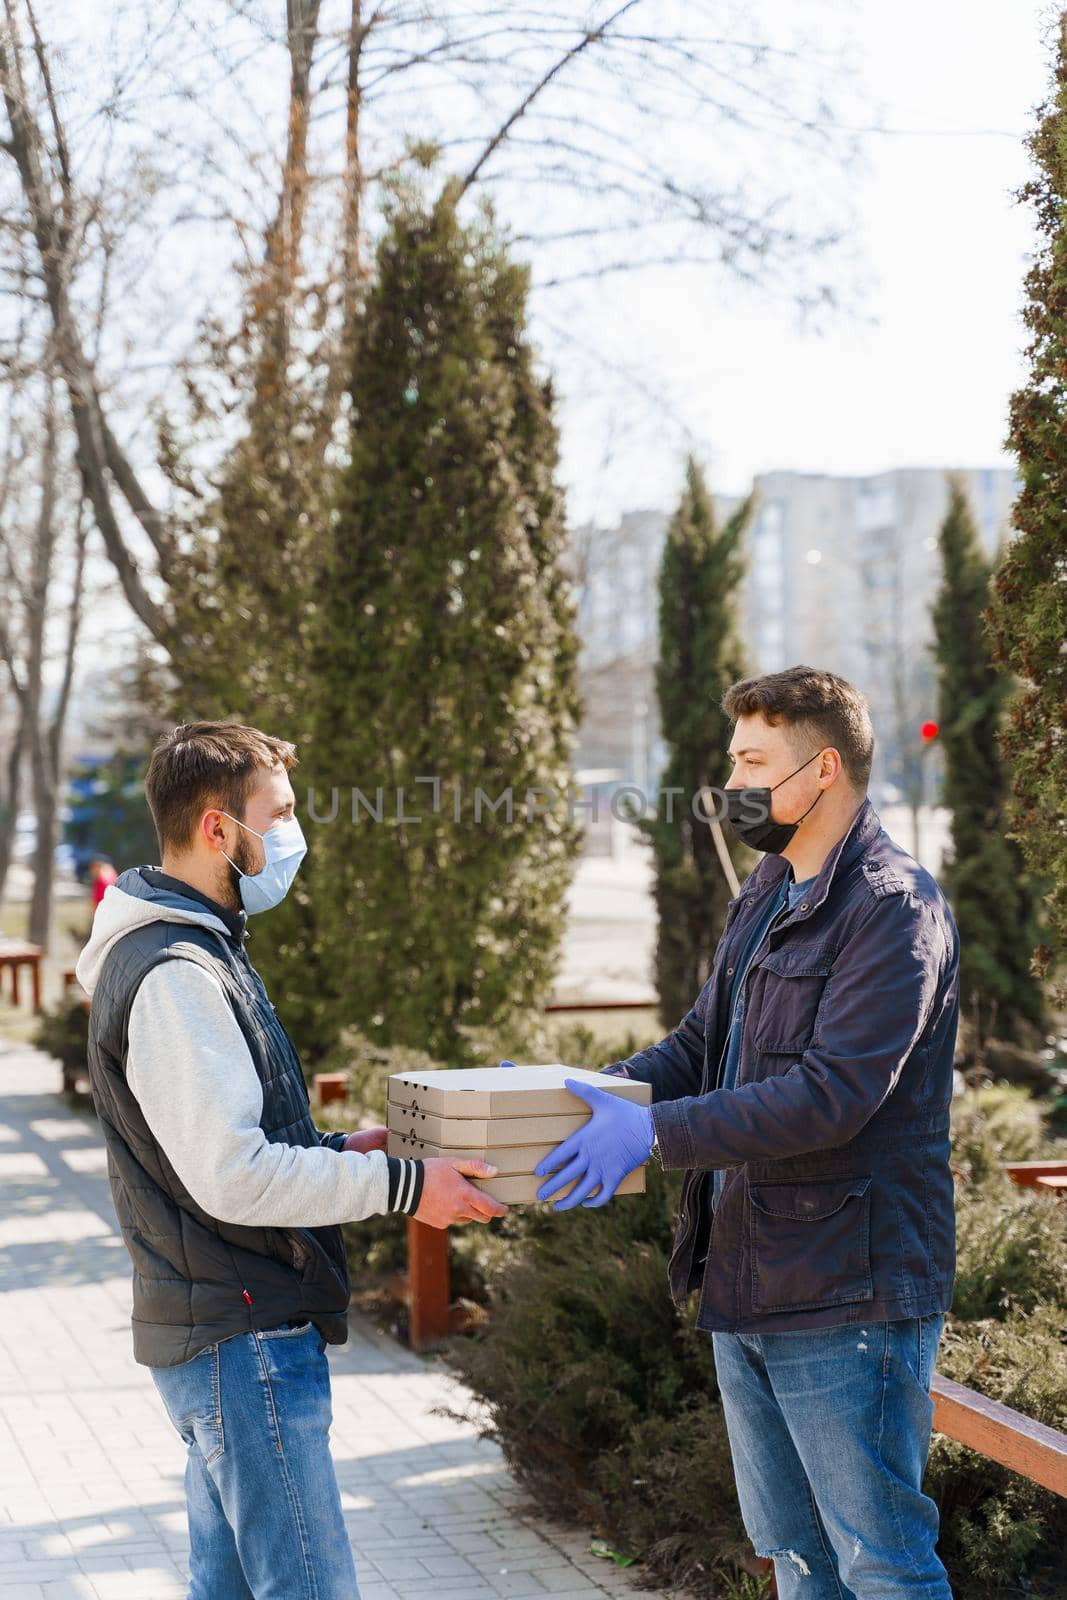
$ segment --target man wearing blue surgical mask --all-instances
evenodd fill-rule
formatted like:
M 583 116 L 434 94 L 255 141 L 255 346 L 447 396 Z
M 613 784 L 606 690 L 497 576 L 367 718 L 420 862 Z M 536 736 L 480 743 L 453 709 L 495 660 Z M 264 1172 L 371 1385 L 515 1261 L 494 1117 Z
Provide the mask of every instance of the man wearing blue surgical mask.
M 92 1000 L 88 1053 L 90 1080 L 107 1147 L 112 1196 L 133 1266 L 133 1345 L 188 1450 L 185 1475 L 190 1535 L 190 1600 L 247 1600 L 283 1594 L 290 1600 L 349 1600 L 359 1592 L 329 1446 L 331 1406 L 326 1344 L 345 1344 L 350 1286 L 341 1222 L 395 1211 L 439 1227 L 501 1215 L 507 1209 L 466 1181 L 495 1171 L 485 1163 L 388 1157 L 384 1127 L 351 1134 L 316 1130 L 296 1050 L 246 952 L 248 916 L 272 910 L 288 893 L 307 850 L 288 773 L 297 761 L 293 745 L 235 721 L 185 724 L 159 739 L 144 784 L 159 839 L 162 865 L 131 868 L 106 890 L 76 972 Z

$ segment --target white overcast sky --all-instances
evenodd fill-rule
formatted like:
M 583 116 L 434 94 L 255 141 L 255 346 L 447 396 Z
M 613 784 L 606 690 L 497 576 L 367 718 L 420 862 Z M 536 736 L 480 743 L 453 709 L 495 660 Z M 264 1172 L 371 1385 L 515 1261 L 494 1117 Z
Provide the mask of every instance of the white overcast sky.
M 866 290 L 850 317 L 831 322 L 819 336 L 804 333 L 788 309 L 750 298 L 698 269 L 665 270 L 600 286 L 589 306 L 635 341 L 628 357 L 655 374 L 692 437 L 674 422 L 612 446 L 604 406 L 581 403 L 570 356 L 556 349 L 554 363 L 562 379 L 565 462 L 572 519 L 606 518 L 633 506 L 668 506 L 680 481 L 682 455 L 688 442 L 703 457 L 716 490 L 740 494 L 763 469 L 862 474 L 898 466 L 1009 466 L 1003 447 L 1008 396 L 1023 374 L 1022 280 L 1033 237 L 1027 209 L 1011 197 L 1030 169 L 1022 139 L 1048 86 L 1047 27 L 1057 8 L 1025 0 L 854 0 L 843 20 L 861 70 L 871 124 L 895 131 L 865 137 L 866 170 L 851 179 Z M 772 37 L 774 15 L 795 19 L 798 0 L 760 0 L 760 22 Z M 555 341 L 545 338 L 542 348 L 551 363 Z

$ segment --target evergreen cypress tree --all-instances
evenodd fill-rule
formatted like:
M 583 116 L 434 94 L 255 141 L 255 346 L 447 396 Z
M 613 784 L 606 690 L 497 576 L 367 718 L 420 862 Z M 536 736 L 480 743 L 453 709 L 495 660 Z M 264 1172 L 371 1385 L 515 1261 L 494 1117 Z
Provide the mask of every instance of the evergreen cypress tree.
M 742 537 L 753 510 L 751 497 L 718 529 L 712 500 L 699 465 L 690 457 L 682 497 L 668 529 L 659 580 L 659 650 L 656 685 L 662 732 L 669 751 L 656 816 L 642 825 L 653 847 L 656 874 L 654 893 L 658 917 L 655 969 L 663 1026 L 674 1026 L 687 1012 L 707 978 L 731 897 L 707 822 L 696 818 L 690 804 L 703 785 L 723 786 L 730 769 L 726 753 L 733 725 L 719 704 L 727 687 L 747 675 L 735 621 L 737 588 L 743 576 Z M 724 829 L 740 878 L 754 857 Z M 669 811 L 666 791 L 675 790 Z
M 1052 91 L 1027 142 L 1037 170 L 1018 196 L 1031 204 L 1040 244 L 1026 277 L 1029 381 L 1011 397 L 1008 443 L 1017 456 L 1023 486 L 1012 512 L 1017 535 L 1006 547 L 998 567 L 990 619 L 998 663 L 1022 682 L 1012 702 L 1001 745 L 1012 766 L 1013 830 L 1033 871 L 1046 876 L 1051 886 L 1047 901 L 1052 941 L 1061 955 L 1067 944 L 1067 536 L 1063 517 L 1067 499 L 1067 366 L 1063 360 L 1067 334 L 1067 16 L 1061 17 Z M 1048 970 L 1054 950 L 1044 944 L 1035 953 L 1039 973 Z
M 942 801 L 951 813 L 952 852 L 944 867 L 944 880 L 961 936 L 960 992 L 963 1014 L 976 1024 L 979 1044 L 988 1036 L 1014 1037 L 1021 1017 L 1039 1026 L 1043 1020 L 1043 995 L 1030 969 L 1030 954 L 1037 936 L 1037 899 L 1016 843 L 1007 836 L 1008 779 L 996 740 L 1010 686 L 993 662 L 982 618 L 990 598 L 990 574 L 962 485 L 954 477 L 949 483 L 949 506 L 938 536 L 943 574 L 933 613 L 938 683 L 938 719 L 945 766 Z
M 448 191 L 430 208 L 408 194 L 393 197 L 367 303 L 352 391 L 351 458 L 341 481 L 327 575 L 314 617 L 313 775 L 316 813 L 328 814 L 331 788 L 337 787 L 339 812 L 332 824 L 312 825 L 308 863 L 331 977 L 325 996 L 330 1030 L 354 1022 L 373 1038 L 461 1059 L 464 1027 L 493 1025 L 542 996 L 554 970 L 577 827 L 567 816 L 570 758 L 578 712 L 572 604 L 563 568 L 565 538 L 551 385 L 536 377 L 524 320 L 529 271 L 511 261 L 489 218 L 461 224 Z M 528 817 L 528 790 L 558 795 L 550 815 Z M 383 812 L 379 823 L 359 801 L 359 821 L 350 820 L 353 787 Z
M 215 324 L 204 328 L 197 366 L 187 379 L 188 413 L 183 434 L 167 421 L 161 429 L 160 456 L 180 506 L 185 560 L 176 564 L 169 592 L 171 623 L 166 667 L 149 664 L 141 689 L 171 722 L 234 717 L 296 744 L 299 761 L 291 776 L 302 818 L 302 779 L 307 767 L 315 685 L 310 673 L 309 632 L 331 532 L 330 504 L 338 471 L 329 450 L 336 405 L 325 379 L 336 333 L 322 326 L 318 294 L 269 264 L 250 275 L 240 326 L 231 335 Z M 250 928 L 252 958 L 271 992 L 284 992 L 286 1018 L 310 1067 L 330 1043 L 323 1031 L 316 908 L 303 870 L 288 896 L 267 918 L 256 918 Z M 220 433 L 233 435 L 232 445 L 209 475 L 195 469 L 203 443 Z

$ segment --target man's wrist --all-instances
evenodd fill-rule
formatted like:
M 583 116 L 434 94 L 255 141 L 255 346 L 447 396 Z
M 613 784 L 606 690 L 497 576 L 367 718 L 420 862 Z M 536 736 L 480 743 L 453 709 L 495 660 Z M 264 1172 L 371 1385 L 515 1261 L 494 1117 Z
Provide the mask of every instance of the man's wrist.
M 644 1108 L 646 1115 L 646 1136 L 648 1143 L 648 1159 L 655 1157 L 658 1161 L 659 1155 L 658 1140 L 652 1108 L 649 1106 Z
M 425 1165 L 422 1160 L 392 1157 L 387 1157 L 388 1179 L 387 1212 L 413 1215 L 420 1203 L 425 1177 Z

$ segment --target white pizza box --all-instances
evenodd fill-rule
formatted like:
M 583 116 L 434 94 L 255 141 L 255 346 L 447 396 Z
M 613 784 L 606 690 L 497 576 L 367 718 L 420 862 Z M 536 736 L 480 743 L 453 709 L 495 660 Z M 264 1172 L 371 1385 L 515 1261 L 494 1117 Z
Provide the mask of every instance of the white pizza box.
M 472 1178 L 468 1181 L 495 1199 L 507 1204 L 522 1204 L 537 1203 L 537 1191 L 546 1184 L 546 1178 L 534 1175 L 499 1175 L 493 1178 Z M 645 1193 L 645 1168 L 641 1167 L 628 1174 L 615 1189 L 612 1199 L 619 1195 Z M 540 1203 L 553 1203 L 569 1194 L 576 1185 L 572 1182 L 549 1194 L 548 1201 Z
M 396 1106 L 408 1106 L 425 1113 L 458 1118 L 508 1118 L 542 1116 L 589 1115 L 587 1105 L 563 1086 L 568 1077 L 645 1105 L 651 1104 L 651 1087 L 647 1084 L 557 1063 L 489 1068 L 457 1069 L 395 1074 L 389 1078 L 389 1101 Z
M 500 1145 L 457 1147 L 447 1146 L 418 1137 L 389 1131 L 387 1155 L 411 1159 L 447 1158 L 453 1160 L 472 1160 L 485 1161 L 496 1167 L 500 1176 L 531 1175 L 540 1160 L 553 1146 L 530 1145 L 526 1146 Z
M 469 1178 L 471 1183 L 505 1203 L 534 1203 L 539 1189 L 547 1180 L 545 1176 L 537 1176 L 533 1168 L 556 1146 L 499 1146 L 455 1148 L 390 1132 L 387 1151 L 388 1155 L 412 1159 L 445 1158 L 455 1160 L 483 1160 L 499 1169 L 494 1178 Z M 645 1193 L 645 1170 L 642 1166 L 627 1176 L 616 1189 L 615 1194 Z M 551 1195 L 552 1200 L 560 1198 L 572 1188 L 574 1184 L 568 1184 L 565 1189 Z
M 391 1135 L 400 1135 L 453 1149 L 461 1147 L 483 1150 L 492 1146 L 537 1146 L 545 1153 L 584 1125 L 589 1119 L 590 1112 L 558 1116 L 525 1116 L 486 1118 L 435 1115 L 389 1102 L 386 1124 Z

